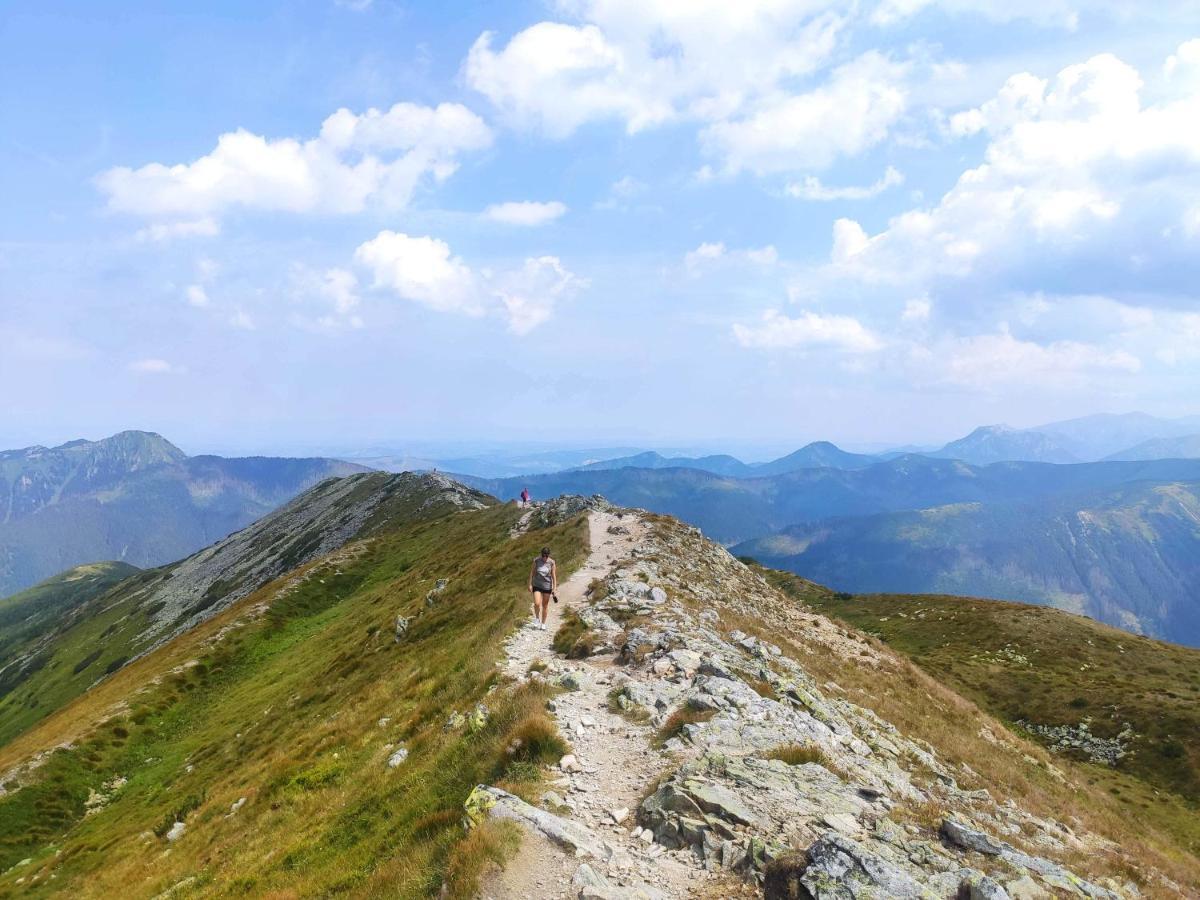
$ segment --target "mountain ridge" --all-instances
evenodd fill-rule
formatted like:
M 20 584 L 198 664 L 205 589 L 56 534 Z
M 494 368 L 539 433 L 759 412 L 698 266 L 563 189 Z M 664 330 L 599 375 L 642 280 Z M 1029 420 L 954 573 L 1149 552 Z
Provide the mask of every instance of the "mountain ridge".
M 140 567 L 155 566 L 186 555 L 246 525 L 325 477 L 367 471 L 360 466 L 329 459 L 227 458 L 208 455 L 189 457 L 160 435 L 150 432 L 126 431 L 98 441 L 73 440 L 52 448 L 37 446 L 0 453 L 0 596 L 18 591 L 73 566 L 114 558 Z

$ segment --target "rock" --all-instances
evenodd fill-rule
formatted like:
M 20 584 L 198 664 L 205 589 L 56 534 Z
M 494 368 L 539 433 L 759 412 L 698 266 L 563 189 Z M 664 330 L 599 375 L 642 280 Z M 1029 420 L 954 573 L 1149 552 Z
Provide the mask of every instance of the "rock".
M 987 855 L 996 856 L 1001 855 L 1005 848 L 999 843 L 983 832 L 973 829 L 953 819 L 945 819 L 942 824 L 940 832 L 948 841 L 960 847 Z
M 448 717 L 443 730 L 450 731 L 460 729 L 466 724 L 466 717 L 461 713 L 457 711 L 453 711 Z
M 1030 875 L 1024 875 L 1019 878 L 1008 882 L 1005 887 L 1009 896 L 1013 900 L 1049 900 L 1052 895 L 1038 884 Z
M 535 807 L 507 792 L 493 786 L 479 785 L 474 789 L 464 805 L 467 821 L 471 825 L 477 824 L 486 817 L 510 820 L 539 832 L 552 841 L 570 851 L 603 859 L 605 855 L 602 840 L 589 829 L 584 826 Z
M 684 792 L 703 810 L 718 816 L 725 820 L 749 826 L 758 826 L 757 818 L 732 791 L 721 786 L 690 780 L 683 785 Z
M 608 815 L 614 824 L 620 824 L 629 816 L 629 809 L 625 807 L 622 807 L 617 809 L 609 810 Z
M 666 602 L 668 598 L 664 589 L 656 586 L 650 589 L 649 594 L 647 599 L 652 603 L 656 605 L 660 605 Z
M 386 716 L 380 718 L 377 723 L 377 727 L 384 728 L 391 722 L 391 718 Z
M 979 873 L 976 873 L 963 881 L 959 890 L 959 897 L 965 900 L 1010 900 L 1010 896 L 1000 884 L 992 879 Z
M 573 754 L 566 754 L 561 759 L 559 763 L 559 767 L 561 771 L 569 773 L 575 773 L 582 772 L 583 768 L 576 758 Z
M 854 816 L 847 813 L 836 813 L 832 814 L 827 814 L 822 817 L 822 821 L 829 827 L 842 834 L 853 837 L 861 831 L 861 827 L 858 821 Z
M 241 797 L 231 805 L 229 816 L 236 814 L 244 805 L 247 801 L 247 797 Z
M 648 828 L 642 831 L 636 838 L 643 843 L 649 844 L 654 842 L 654 833 Z
M 388 768 L 396 768 L 406 761 L 409 752 L 407 748 L 401 746 L 393 752 L 387 761 Z
M 397 643 L 401 642 L 405 637 L 412 621 L 414 617 L 409 617 L 397 615 L 395 621 L 395 639 Z
M 914 879 L 896 866 L 868 851 L 855 841 L 840 835 L 830 834 L 813 843 L 807 850 L 808 864 L 799 880 L 813 900 L 852 900 L 869 897 L 920 898 L 928 895 Z
M 181 838 L 184 834 L 186 830 L 186 824 L 181 821 L 176 821 L 167 832 L 165 836 L 166 840 L 173 843 Z

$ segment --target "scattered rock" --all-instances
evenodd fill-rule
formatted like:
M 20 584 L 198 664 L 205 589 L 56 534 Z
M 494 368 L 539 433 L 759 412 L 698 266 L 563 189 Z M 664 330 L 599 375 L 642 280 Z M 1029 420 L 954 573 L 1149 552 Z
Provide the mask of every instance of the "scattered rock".
M 984 833 L 969 827 L 951 818 L 943 820 L 940 832 L 946 839 L 957 846 L 991 856 L 1000 856 L 1005 847 Z
M 507 792 L 492 786 L 479 785 L 474 789 L 464 805 L 468 824 L 477 824 L 485 817 L 507 819 L 539 832 L 555 843 L 573 852 L 580 852 L 601 859 L 605 857 L 603 843 L 589 828 L 535 807 Z
M 180 839 L 184 834 L 186 830 L 186 824 L 181 821 L 176 821 L 166 833 L 165 838 L 167 841 L 172 843 Z
M 401 746 L 393 752 L 387 761 L 388 768 L 396 768 L 402 764 L 407 759 L 409 752 L 407 748 Z

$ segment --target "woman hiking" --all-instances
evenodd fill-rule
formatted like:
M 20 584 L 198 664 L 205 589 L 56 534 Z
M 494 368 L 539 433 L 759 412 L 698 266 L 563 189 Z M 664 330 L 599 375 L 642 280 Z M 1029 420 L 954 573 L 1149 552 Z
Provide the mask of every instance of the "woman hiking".
M 531 566 L 528 588 L 533 595 L 533 616 L 535 627 L 545 631 L 549 605 L 552 598 L 556 600 L 557 580 L 556 562 L 550 557 L 550 547 L 543 547 L 539 556 L 535 558 Z

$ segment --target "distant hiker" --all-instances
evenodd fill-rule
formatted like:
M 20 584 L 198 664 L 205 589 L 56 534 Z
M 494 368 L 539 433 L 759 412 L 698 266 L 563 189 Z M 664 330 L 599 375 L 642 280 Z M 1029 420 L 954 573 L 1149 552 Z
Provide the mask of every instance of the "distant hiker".
M 549 547 L 543 547 L 539 556 L 535 558 L 531 566 L 528 589 L 533 595 L 533 616 L 535 627 L 545 631 L 549 605 L 552 598 L 556 601 L 557 579 L 556 563 L 551 557 Z
M 521 503 L 522 507 L 527 507 L 530 502 L 530 494 L 527 487 L 522 490 L 520 495 Z

